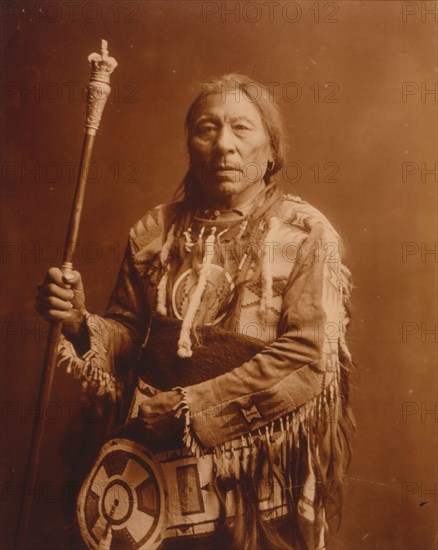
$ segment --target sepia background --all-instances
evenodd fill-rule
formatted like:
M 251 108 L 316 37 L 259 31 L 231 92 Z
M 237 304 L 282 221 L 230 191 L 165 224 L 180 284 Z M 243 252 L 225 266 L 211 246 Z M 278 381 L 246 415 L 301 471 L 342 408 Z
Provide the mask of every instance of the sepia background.
M 193 1 L 3 2 L 2 166 L 1 195 L 2 221 L 2 414 L 1 419 L 3 548 L 10 549 L 43 357 L 46 328 L 33 309 L 35 288 L 51 265 L 59 266 L 83 132 L 84 104 L 82 91 L 89 78 L 88 54 L 99 50 L 101 37 L 108 40 L 110 53 L 119 63 L 94 150 L 75 267 L 83 274 L 89 311 L 103 312 L 118 269 L 130 226 L 150 208 L 172 197 L 188 166 L 182 119 L 195 92 L 213 76 L 237 70 L 270 85 L 283 110 L 290 142 L 289 165 L 282 178 L 285 190 L 300 195 L 325 213 L 347 242 L 347 263 L 354 274 L 353 323 L 349 340 L 356 362 L 353 402 L 358 425 L 352 465 L 347 477 L 343 522 L 332 548 L 351 550 L 414 550 L 438 548 L 436 477 L 437 451 L 436 426 L 436 320 L 437 50 L 436 2 L 365 1 L 211 2 Z M 78 430 L 94 421 L 83 413 L 78 382 L 58 370 L 50 410 L 44 411 L 48 423 L 27 549 L 68 549 L 63 511 L 67 504 L 62 485 L 70 474 L 58 447 L 72 421 Z

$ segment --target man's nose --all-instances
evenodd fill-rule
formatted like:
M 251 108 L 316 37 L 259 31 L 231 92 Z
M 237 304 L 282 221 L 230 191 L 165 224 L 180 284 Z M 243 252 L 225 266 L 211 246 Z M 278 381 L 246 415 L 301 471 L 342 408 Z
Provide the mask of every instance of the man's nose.
M 228 125 L 223 125 L 218 134 L 216 139 L 215 148 L 222 154 L 224 154 L 235 151 L 234 135 L 231 129 Z

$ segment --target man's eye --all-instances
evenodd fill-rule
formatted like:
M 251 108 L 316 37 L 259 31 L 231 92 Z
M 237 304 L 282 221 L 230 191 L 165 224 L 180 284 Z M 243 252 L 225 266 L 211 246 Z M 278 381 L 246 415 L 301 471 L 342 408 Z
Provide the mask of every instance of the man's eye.
M 233 126 L 235 127 L 234 128 L 238 130 L 249 130 L 249 128 L 243 124 L 237 124 Z
M 213 126 L 203 126 L 198 129 L 198 133 L 202 135 L 208 135 L 214 132 L 215 131 L 215 127 Z

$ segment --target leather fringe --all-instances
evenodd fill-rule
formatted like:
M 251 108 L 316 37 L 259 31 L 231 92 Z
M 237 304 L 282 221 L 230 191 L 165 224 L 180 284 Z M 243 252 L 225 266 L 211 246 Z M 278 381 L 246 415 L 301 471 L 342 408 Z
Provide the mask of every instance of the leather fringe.
M 103 353 L 99 353 L 99 349 L 91 349 L 85 353 L 82 357 L 78 356 L 72 343 L 62 336 L 58 346 L 58 361 L 57 366 L 65 368 L 68 374 L 72 374 L 77 379 L 81 380 L 83 391 L 91 393 L 100 396 L 107 394 L 112 402 L 116 400 L 117 389 L 116 378 L 107 370 L 100 365 L 102 361 L 106 361 Z
M 213 449 L 215 491 L 220 503 L 220 514 L 219 525 L 231 531 L 234 549 L 239 550 L 275 549 L 314 550 L 323 547 L 327 530 L 326 513 L 338 515 L 342 502 L 342 484 L 350 454 L 348 439 L 348 419 L 343 419 L 339 380 L 335 378 L 313 401 L 257 430 L 241 436 L 242 445 L 236 440 L 218 446 Z M 288 540 L 283 540 L 275 529 L 271 529 L 259 506 L 260 494 L 268 491 L 271 499 L 275 484 L 280 487 L 283 502 L 286 506 L 290 531 Z M 200 446 L 191 428 L 189 409 L 181 387 L 183 399 L 180 410 L 185 416 L 186 423 L 184 441 L 187 447 L 199 456 L 207 451 Z M 230 491 L 233 496 L 234 514 L 231 519 L 228 507 Z

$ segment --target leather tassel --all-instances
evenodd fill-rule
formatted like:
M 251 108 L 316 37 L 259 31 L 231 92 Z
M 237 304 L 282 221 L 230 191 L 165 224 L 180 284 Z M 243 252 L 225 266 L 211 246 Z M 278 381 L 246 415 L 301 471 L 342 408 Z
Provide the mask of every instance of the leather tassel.
M 195 315 L 200 304 L 202 296 L 206 287 L 209 270 L 214 254 L 214 247 L 216 228 L 213 227 L 210 234 L 206 239 L 204 256 L 197 284 L 189 302 L 188 307 L 183 320 L 180 336 L 178 343 L 178 356 L 182 358 L 188 358 L 192 356 L 192 352 L 191 331 Z M 202 239 L 201 232 L 198 241 Z
M 112 536 L 112 530 L 109 524 L 108 524 L 106 528 L 103 536 L 100 541 L 98 546 L 98 550 L 111 550 Z

